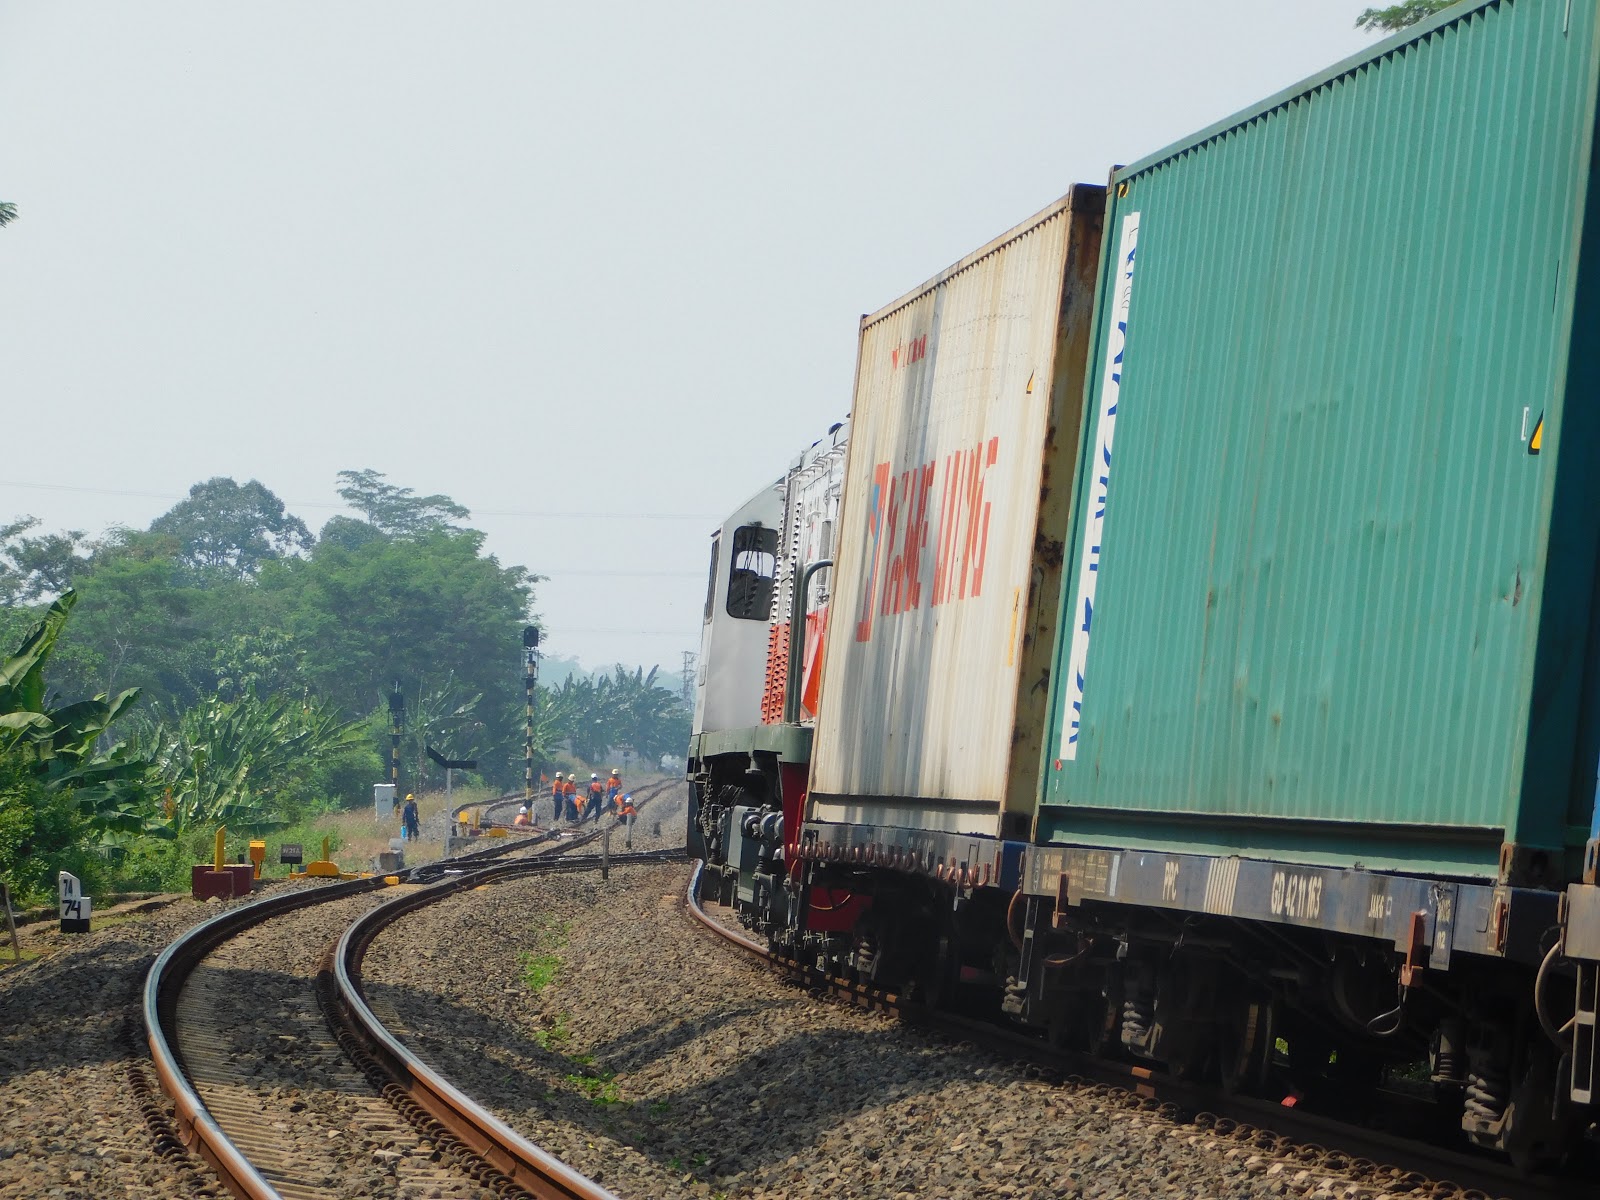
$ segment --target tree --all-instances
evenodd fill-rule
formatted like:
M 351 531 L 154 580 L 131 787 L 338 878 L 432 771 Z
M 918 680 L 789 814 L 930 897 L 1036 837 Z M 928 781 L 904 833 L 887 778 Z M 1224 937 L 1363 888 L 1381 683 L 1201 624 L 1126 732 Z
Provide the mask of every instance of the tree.
M 14 221 L 17 217 L 17 210 L 14 203 L 6 202 L 0 202 L 0 229 Z
M 306 652 L 305 671 L 314 691 L 351 715 L 368 712 L 383 700 L 397 679 L 409 695 L 426 681 L 438 681 L 452 673 L 461 698 L 483 694 L 495 708 L 502 697 L 521 694 L 520 638 L 531 596 L 529 577 L 521 567 L 503 568 L 493 556 L 481 555 L 482 534 L 453 529 L 400 540 L 386 537 L 351 548 L 337 542 L 320 542 L 309 557 L 273 564 L 261 574 L 260 587 L 282 615 L 283 627 Z
M 417 496 L 412 490 L 387 483 L 383 473 L 367 469 L 360 471 L 343 470 L 337 474 L 342 484 L 337 493 L 363 515 L 368 523 L 381 532 L 392 537 L 414 538 L 452 529 L 451 521 L 467 519 L 470 511 L 444 495 Z
M 85 546 L 85 535 L 81 530 L 35 537 L 22 536 L 40 524 L 36 517 L 24 516 L 8 524 L 0 525 L 0 604 L 30 603 L 59 595 L 73 586 L 74 579 L 89 562 L 89 556 L 80 552 Z
M 1369 32 L 1392 33 L 1412 26 L 1432 16 L 1453 4 L 1457 0 L 1406 0 L 1406 2 L 1379 8 L 1367 8 L 1357 17 L 1356 28 Z
M 241 487 L 230 477 L 216 477 L 191 486 L 188 497 L 151 523 L 150 532 L 169 535 L 178 540 L 181 559 L 191 567 L 225 573 L 235 577 L 256 575 L 263 562 L 310 549 L 314 541 L 304 522 L 286 512 L 283 500 L 253 478 Z

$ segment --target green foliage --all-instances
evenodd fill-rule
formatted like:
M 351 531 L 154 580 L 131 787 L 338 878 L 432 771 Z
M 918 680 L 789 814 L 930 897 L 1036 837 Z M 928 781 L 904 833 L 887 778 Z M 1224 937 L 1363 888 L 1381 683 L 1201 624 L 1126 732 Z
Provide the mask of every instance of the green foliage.
M 62 706 L 51 705 L 43 671 L 78 599 L 70 590 L 50 605 L 44 616 L 24 638 L 15 655 L 0 661 L 0 753 L 28 772 L 46 793 L 66 804 L 88 829 L 99 835 L 136 832 L 144 828 L 147 814 L 144 781 L 146 764 L 118 744 L 105 751 L 98 749 L 111 724 L 139 698 L 135 688 L 113 697 L 106 694 Z
M 536 1043 L 540 1048 L 548 1051 L 553 1050 L 569 1041 L 572 1035 L 567 1023 L 566 1013 L 557 1013 L 548 1026 L 536 1030 L 533 1036 Z
M 15 204 L 10 202 L 0 202 L 0 229 L 15 221 L 18 215 Z
M 75 576 L 88 561 L 88 556 L 79 552 L 86 545 L 84 532 L 76 531 L 38 536 L 25 536 L 40 523 L 36 517 L 24 516 L 8 524 L 0 524 L 0 600 L 7 604 L 28 603 L 59 594 L 72 587 Z
M 450 530 L 452 521 L 466 519 L 470 511 L 443 495 L 416 496 L 412 489 L 388 484 L 383 473 L 368 469 L 360 471 L 339 471 L 338 478 L 343 482 L 337 493 L 363 515 L 367 523 L 388 537 L 413 538 Z
M 567 741 L 573 755 L 587 763 L 598 764 L 610 751 L 627 748 L 647 762 L 658 761 L 662 754 L 680 752 L 689 740 L 691 718 L 677 694 L 656 685 L 657 668 L 629 670 L 619 663 L 611 674 L 594 677 L 571 675 L 557 689 L 540 689 L 535 728 L 536 753 L 549 762 L 556 742 Z
M 1391 33 L 1410 27 L 1432 16 L 1453 4 L 1457 0 L 1407 0 L 1403 3 L 1382 7 L 1366 8 L 1356 19 L 1356 28 L 1369 32 Z
M 560 949 L 565 945 L 570 926 L 551 918 L 534 918 L 527 926 L 532 948 L 520 951 L 517 958 L 524 984 L 537 995 L 543 992 L 558 976 L 561 965 Z
M 311 548 L 313 540 L 303 520 L 286 513 L 284 502 L 255 479 L 240 487 L 232 478 L 216 477 L 191 486 L 188 497 L 150 524 L 150 533 L 171 535 L 178 542 L 180 559 L 188 566 L 229 578 L 255 575 L 264 561 Z
M 341 720 L 328 706 L 280 695 L 264 699 L 248 693 L 232 701 L 215 696 L 186 710 L 173 722 L 158 728 L 145 747 L 163 794 L 169 825 L 175 834 L 199 825 L 261 831 L 286 823 L 284 797 L 297 793 L 312 770 L 338 752 L 357 746 L 362 736 L 357 723 Z
M 564 1078 L 567 1083 L 585 1095 L 596 1104 L 608 1106 L 619 1102 L 620 1095 L 614 1072 L 607 1070 L 593 1073 L 580 1072 L 567 1074 Z
M 502 568 L 492 556 L 481 555 L 482 535 L 472 531 L 426 533 L 406 540 L 382 536 L 353 548 L 321 541 L 308 559 L 273 564 L 261 575 L 261 588 L 274 600 L 285 627 L 299 645 L 317 647 L 305 666 L 312 689 L 351 714 L 373 710 L 399 679 L 407 692 L 453 673 L 455 690 L 464 698 L 477 694 L 505 696 L 521 694 L 516 648 L 531 596 L 527 573 L 520 568 Z
M 50 892 L 57 870 L 70 870 L 91 888 L 105 869 L 104 860 L 120 836 L 145 829 L 149 813 L 145 777 L 148 765 L 118 744 L 102 751 L 110 725 L 138 698 L 137 690 L 59 705 L 51 698 L 44 672 L 78 597 L 69 590 L 56 600 L 22 640 L 14 655 L 0 660 L 0 875 L 18 895 L 29 900 Z
M 549 952 L 537 954 L 527 951 L 521 951 L 517 957 L 523 983 L 536 995 L 541 993 L 554 982 L 559 973 L 561 962 L 559 955 Z

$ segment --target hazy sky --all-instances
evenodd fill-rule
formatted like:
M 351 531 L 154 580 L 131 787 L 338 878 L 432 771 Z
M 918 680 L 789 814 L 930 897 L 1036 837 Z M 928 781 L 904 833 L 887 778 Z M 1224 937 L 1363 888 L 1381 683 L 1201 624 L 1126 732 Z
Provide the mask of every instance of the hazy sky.
M 849 409 L 858 320 L 1061 195 L 1370 44 L 1351 24 L 1363 4 L 1346 0 L 1065 0 L 1035 4 L 304 4 L 0 3 L 0 192 L 22 215 L 0 234 L 0 411 L 10 436 L 0 469 L 0 520 L 31 512 L 52 528 L 142 527 L 204 477 L 259 478 L 315 530 L 339 509 L 334 473 L 367 466 L 470 507 L 496 555 L 550 577 L 536 595 L 552 653 L 677 668 L 680 650 L 697 648 L 709 530 Z

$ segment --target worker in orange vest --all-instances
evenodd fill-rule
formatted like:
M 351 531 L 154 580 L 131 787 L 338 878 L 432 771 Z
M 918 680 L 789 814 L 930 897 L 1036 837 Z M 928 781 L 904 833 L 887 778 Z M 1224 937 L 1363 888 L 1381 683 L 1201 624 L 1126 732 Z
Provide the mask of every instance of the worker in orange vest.
M 551 790 L 551 795 L 553 802 L 553 812 L 552 821 L 560 821 L 564 806 L 564 790 L 563 773 L 558 771 L 555 775 Z
M 569 774 L 563 786 L 563 796 L 566 813 L 567 822 L 577 822 L 580 817 L 577 798 L 577 789 L 573 777 Z
M 587 802 L 584 817 L 592 817 L 598 824 L 601 814 L 604 801 L 604 785 L 597 774 L 592 773 L 587 791 Z
M 631 794 L 625 794 L 621 797 L 618 815 L 619 822 L 625 823 L 635 816 L 636 811 Z
M 531 823 L 528 806 L 524 805 L 519 807 L 518 812 L 513 822 L 513 826 L 524 827 L 529 826 Z

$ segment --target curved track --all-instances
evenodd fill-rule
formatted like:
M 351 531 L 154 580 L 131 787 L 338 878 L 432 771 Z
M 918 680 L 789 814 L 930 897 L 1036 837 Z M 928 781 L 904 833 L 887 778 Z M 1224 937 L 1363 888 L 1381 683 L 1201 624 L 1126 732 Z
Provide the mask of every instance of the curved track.
M 1073 1089 L 1092 1089 L 1109 1101 L 1131 1110 L 1155 1112 L 1257 1153 L 1284 1159 L 1293 1170 L 1331 1178 L 1352 1196 L 1401 1195 L 1440 1200 L 1488 1200 L 1493 1197 L 1527 1200 L 1574 1200 L 1595 1195 L 1594 1181 L 1525 1175 L 1502 1160 L 1455 1151 L 1251 1097 L 1233 1096 L 1147 1068 L 1052 1048 L 1036 1038 L 991 1023 L 945 1013 L 887 991 L 826 975 L 809 965 L 773 954 L 765 945 L 722 923 L 701 906 L 698 892 L 703 864 L 697 862 L 685 895 L 686 911 L 710 932 L 777 973 L 813 991 L 929 1026 L 1039 1068 Z
M 376 1147 L 358 1163 L 375 1181 L 377 1194 L 404 1186 L 405 1194 L 603 1198 L 612 1195 L 524 1140 L 414 1057 L 373 1015 L 360 991 L 360 956 L 378 930 L 407 912 L 461 890 L 524 874 L 597 868 L 603 856 L 566 854 L 604 835 L 604 827 L 517 859 L 505 856 L 535 847 L 520 838 L 392 876 L 306 886 L 233 909 L 195 927 L 161 953 L 145 980 L 144 1015 L 150 1051 L 161 1086 L 174 1102 L 178 1128 L 171 1132 L 208 1162 L 231 1193 L 256 1200 L 346 1196 L 354 1185 L 349 1173 L 329 1168 L 329 1141 L 343 1154 L 346 1135 Z M 332 1110 L 307 1113 L 297 1082 L 333 1095 Z M 618 865 L 681 856 L 681 850 L 609 855 Z M 668 781 L 636 799 L 641 808 L 674 785 Z

